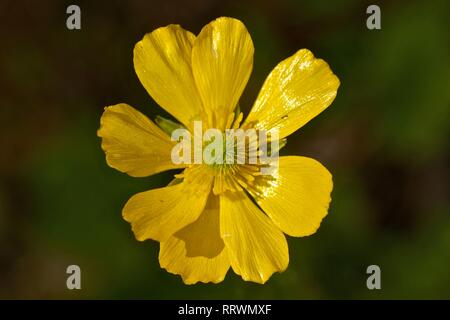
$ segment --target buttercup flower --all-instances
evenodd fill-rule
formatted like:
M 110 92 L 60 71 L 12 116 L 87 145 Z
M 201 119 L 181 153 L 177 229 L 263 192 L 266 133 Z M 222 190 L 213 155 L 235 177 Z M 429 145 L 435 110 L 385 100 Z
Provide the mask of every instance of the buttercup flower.
M 160 242 L 159 262 L 168 272 L 180 275 L 186 284 L 201 282 L 221 282 L 230 267 L 245 280 L 260 283 L 266 282 L 274 272 L 285 271 L 289 261 L 288 247 L 284 233 L 297 238 L 315 233 L 328 210 L 332 185 L 332 175 L 315 159 L 297 156 L 284 156 L 279 158 L 278 167 L 271 175 L 261 175 L 262 164 L 175 164 L 170 156 L 177 141 L 172 141 L 168 133 L 128 104 L 118 104 L 104 109 L 98 134 L 101 138 L 108 165 L 133 177 L 144 177 L 170 169 L 184 169 L 168 186 L 136 194 L 130 198 L 123 209 L 123 218 L 130 223 L 137 240 L 153 239 Z M 176 24 L 160 28 L 146 35 L 136 45 L 134 51 L 134 68 L 141 82 L 152 98 L 192 133 L 195 121 L 202 121 L 203 129 L 216 128 L 224 132 L 229 128 L 236 128 L 277 131 L 280 141 L 304 125 L 332 103 L 339 87 L 339 81 L 325 61 L 315 58 L 309 50 L 303 48 L 276 66 L 267 78 L 247 118 L 235 110 L 252 71 L 254 47 L 249 33 L 239 20 L 221 17 L 206 25 L 197 37 Z

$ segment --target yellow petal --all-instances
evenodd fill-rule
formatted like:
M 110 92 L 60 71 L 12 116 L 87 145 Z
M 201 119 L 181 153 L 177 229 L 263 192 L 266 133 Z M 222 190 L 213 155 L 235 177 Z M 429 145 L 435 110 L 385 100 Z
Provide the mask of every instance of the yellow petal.
M 316 59 L 310 51 L 306 49 L 302 49 L 292 56 L 278 64 L 266 79 L 254 105 L 249 115 L 244 124 L 244 126 L 254 125 L 258 129 L 270 130 L 276 128 L 279 130 L 279 137 L 282 138 L 287 136 L 297 130 L 325 109 L 331 104 L 335 97 L 340 83 L 338 78 L 333 74 L 326 62 L 321 59 Z
M 248 190 L 258 204 L 282 231 L 291 236 L 306 236 L 315 233 L 319 227 L 322 220 L 327 214 L 330 201 L 331 201 L 330 194 L 332 190 L 332 177 L 328 170 L 317 161 L 311 158 L 295 156 L 280 157 L 278 174 L 273 177 L 267 176 L 260 176 L 256 178 L 254 185 Z
M 224 130 L 229 115 L 233 112 L 245 87 L 251 73 L 253 62 L 253 57 L 254 47 L 250 36 L 244 25 L 239 20 L 223 17 L 215 20 L 210 23 L 203 28 L 195 41 L 192 53 L 192 66 L 195 80 L 206 111 L 208 115 L 210 125 L 220 130 Z
M 227 249 L 230 259 L 231 265 L 235 273 L 241 275 L 244 280 L 260 283 L 266 282 L 274 272 L 280 271 L 284 271 L 287 267 L 289 261 L 288 246 L 284 235 L 275 225 L 248 197 L 244 192 L 228 192 L 220 195 L 220 223 L 221 235 Z
M 124 207 L 122 213 L 125 220 L 131 223 L 133 231 L 137 240 L 142 241 L 148 239 L 156 240 L 161 242 L 169 239 L 173 234 L 189 224 L 197 220 L 204 208 L 211 189 L 212 178 L 197 168 L 185 169 L 185 177 L 182 183 L 177 184 L 136 194 L 130 198 Z
M 219 222 L 219 197 L 211 195 L 203 212 L 197 220 L 179 231 L 173 236 L 166 241 L 160 243 L 160 248 L 159 259 L 161 267 L 172 273 L 180 275 L 186 284 L 193 284 L 199 282 L 208 282 L 219 283 L 224 279 L 230 265 L 227 253 L 223 241 L 220 237 Z
M 105 152 L 108 165 L 120 171 L 135 177 L 140 177 L 147 176 L 170 169 L 182 168 L 182 165 L 174 165 L 171 159 L 171 151 L 175 143 L 166 134 L 144 115 L 130 106 L 125 104 L 120 104 L 106 107 L 100 121 L 101 124 L 97 134 L 102 138 L 102 148 Z
M 134 64 L 136 73 L 144 87 L 155 101 L 163 108 L 187 127 L 192 129 L 192 120 L 201 119 L 202 109 L 202 103 L 196 87 L 192 72 L 191 63 L 191 57 L 192 47 L 195 37 L 193 34 L 183 29 L 178 25 L 170 25 L 166 27 L 159 28 L 150 33 L 145 35 L 143 39 L 137 43 L 134 49 Z

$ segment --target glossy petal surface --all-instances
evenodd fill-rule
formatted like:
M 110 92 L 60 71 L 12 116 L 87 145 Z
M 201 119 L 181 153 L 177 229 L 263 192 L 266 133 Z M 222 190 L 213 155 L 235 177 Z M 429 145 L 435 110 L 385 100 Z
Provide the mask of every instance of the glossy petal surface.
M 135 177 L 139 177 L 148 176 L 162 171 L 184 167 L 181 165 L 174 165 L 171 159 L 171 150 L 175 143 L 158 127 L 153 122 L 140 112 L 128 105 L 124 104 L 119 104 L 106 108 L 100 120 L 101 124 L 97 135 L 102 138 L 102 148 L 105 152 L 108 165 L 120 171 Z
M 274 272 L 284 271 L 287 267 L 289 260 L 288 246 L 285 237 L 281 231 L 248 197 L 244 192 L 228 192 L 220 196 L 220 223 L 221 235 L 227 248 L 233 270 L 245 280 L 260 283 L 265 283 Z
M 224 129 L 229 115 L 233 112 L 246 85 L 252 70 L 254 47 L 250 36 L 244 25 L 238 20 L 224 17 L 214 20 L 203 28 L 195 41 L 192 53 L 192 65 L 195 81 L 203 102 L 204 106 L 209 118 L 209 122 L 211 126 L 220 130 Z
M 180 275 L 186 284 L 193 284 L 197 282 L 210 282 L 217 283 L 223 280 L 230 266 L 226 249 L 223 241 L 220 237 L 219 214 L 219 197 L 211 195 L 204 210 L 198 219 L 182 229 L 166 241 L 160 244 L 160 251 L 159 258 L 161 267 L 165 268 L 169 272 Z
M 270 74 L 266 80 L 248 117 L 245 122 L 246 126 L 253 125 L 259 129 L 271 130 L 275 128 L 279 130 L 279 138 L 283 138 L 289 135 L 301 127 L 321 112 L 331 104 L 335 97 L 340 83 L 338 79 L 332 72 L 327 63 L 321 59 L 316 59 L 308 49 L 302 49 L 292 56 L 278 64 Z
M 191 65 L 191 54 L 195 36 L 177 25 L 170 25 L 157 29 L 150 33 L 145 35 L 143 39 L 136 44 L 134 51 L 134 64 L 136 73 L 144 87 L 155 101 L 163 108 L 188 128 L 192 129 L 193 120 L 200 120 L 203 112 L 201 100 L 197 90 L 193 76 Z
M 176 232 L 198 219 L 205 206 L 211 189 L 212 177 L 206 175 L 196 167 L 191 170 L 186 168 L 186 177 L 182 183 L 177 184 L 136 194 L 130 198 L 123 209 L 123 216 L 125 220 L 131 223 L 133 231 L 137 240 L 142 241 L 147 239 L 151 239 L 159 241 L 165 241 Z
M 330 195 L 332 188 L 332 177 L 328 170 L 317 161 L 311 158 L 295 156 L 288 156 L 279 158 L 279 170 L 277 175 L 273 177 L 269 176 L 258 176 L 250 191 L 256 202 L 283 232 L 291 236 L 305 236 L 313 234 L 318 229 L 323 218 L 327 215 L 329 204 L 331 200 Z

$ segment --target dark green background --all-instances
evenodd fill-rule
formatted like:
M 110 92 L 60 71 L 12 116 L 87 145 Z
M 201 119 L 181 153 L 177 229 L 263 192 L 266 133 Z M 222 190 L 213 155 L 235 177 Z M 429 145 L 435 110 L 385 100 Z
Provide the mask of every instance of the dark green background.
M 450 298 L 450 177 L 449 170 L 450 86 L 449 1 L 409 1 L 369 2 L 352 0 L 338 1 L 168 1 L 14 1 L 0 2 L 0 298 L 289 298 Z M 309 48 L 318 57 L 325 59 L 342 82 L 333 105 L 289 138 L 284 153 L 309 156 L 319 160 L 333 173 L 334 186 L 329 214 L 316 235 L 306 238 L 289 238 L 290 266 L 286 272 L 274 275 L 265 286 L 244 282 L 231 271 L 222 284 L 185 286 L 179 278 L 160 269 L 158 261 L 158 243 L 150 241 L 140 243 L 135 240 L 130 227 L 121 217 L 122 205 L 135 193 L 166 184 L 175 172 L 147 178 L 133 178 L 107 167 L 96 133 L 104 106 L 126 102 L 152 117 L 164 113 L 147 94 L 134 73 L 132 58 L 133 45 L 147 32 L 170 23 L 177 23 L 197 34 L 203 26 L 218 16 L 237 17 L 244 22 L 252 36 L 255 48 L 254 71 L 240 104 L 248 112 L 264 79 L 275 65 L 301 48 Z M 76 264 L 82 268 L 82 291 L 66 290 L 66 266 Z M 66 30 L 66 6 L 78 3 L 82 12 L 82 30 Z M 371 291 L 366 288 L 366 267 L 372 264 L 380 265 L 382 273 L 382 289 Z M 382 30 L 366 29 L 366 9 L 369 4 L 381 5 Z

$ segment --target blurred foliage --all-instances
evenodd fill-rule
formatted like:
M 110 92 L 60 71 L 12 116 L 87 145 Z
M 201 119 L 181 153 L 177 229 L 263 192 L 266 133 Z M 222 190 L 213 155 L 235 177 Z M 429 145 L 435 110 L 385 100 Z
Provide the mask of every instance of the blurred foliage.
M 0 298 L 231 298 L 235 299 L 374 298 L 450 298 L 450 215 L 449 190 L 450 68 L 449 1 L 381 1 L 382 29 L 371 31 L 365 27 L 367 2 L 354 0 L 336 1 L 243 1 L 235 2 L 196 0 L 192 1 L 115 1 L 107 2 L 77 1 L 82 11 L 82 30 L 69 32 L 65 27 L 67 1 L 32 2 L 28 1 L 1 1 L 0 8 L 2 48 L 0 52 L 0 108 L 2 153 L 0 159 Z M 266 76 L 278 62 L 305 46 L 328 62 L 341 81 L 338 97 L 330 108 L 289 138 L 285 153 L 309 156 L 318 159 L 334 174 L 333 199 L 329 213 L 316 235 L 301 239 L 289 238 L 291 263 L 287 271 L 276 275 L 264 286 L 244 282 L 230 270 L 223 284 L 185 286 L 179 277 L 167 273 L 159 268 L 157 242 L 136 242 L 129 226 L 121 217 L 122 205 L 135 193 L 168 184 L 174 171 L 147 178 L 132 178 L 108 167 L 96 133 L 104 106 L 126 101 L 153 118 L 157 115 L 168 116 L 147 95 L 134 73 L 132 61 L 132 47 L 147 32 L 170 23 L 177 23 L 196 33 L 213 18 L 227 15 L 241 19 L 249 29 L 255 45 L 254 71 L 240 104 L 243 111 L 248 112 Z M 82 271 L 82 291 L 66 290 L 66 266 L 79 264 Z M 366 287 L 366 267 L 371 264 L 380 265 L 382 272 L 382 290 L 369 291 Z

